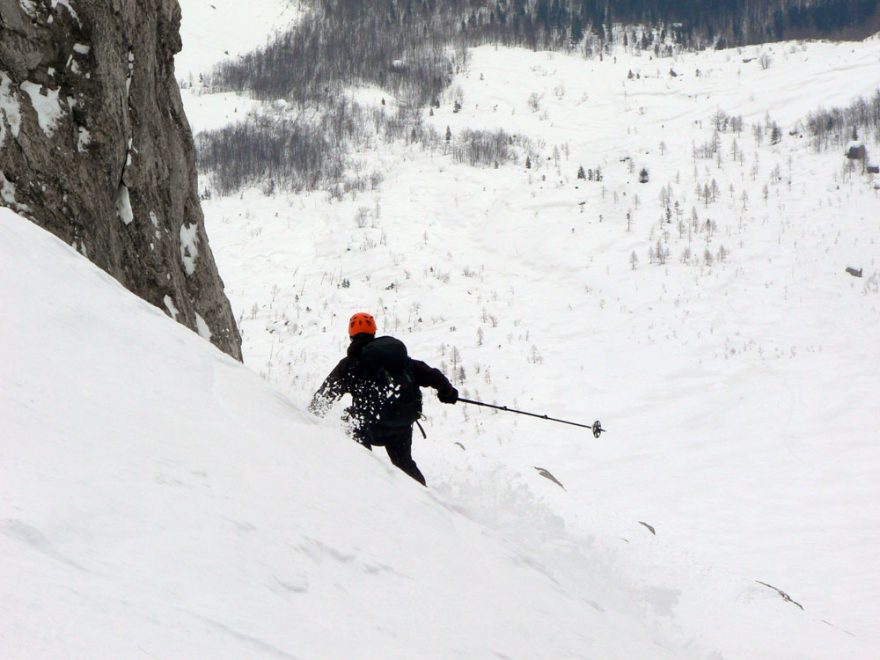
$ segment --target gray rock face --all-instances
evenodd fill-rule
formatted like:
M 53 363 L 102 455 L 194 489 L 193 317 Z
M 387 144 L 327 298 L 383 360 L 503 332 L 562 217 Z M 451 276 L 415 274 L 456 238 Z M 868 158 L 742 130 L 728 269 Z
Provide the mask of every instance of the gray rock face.
M 21 213 L 73 246 L 132 291 L 240 360 L 240 336 L 210 249 L 198 197 L 193 140 L 174 75 L 173 57 L 180 49 L 180 10 L 177 0 L 0 0 L 0 203 Z

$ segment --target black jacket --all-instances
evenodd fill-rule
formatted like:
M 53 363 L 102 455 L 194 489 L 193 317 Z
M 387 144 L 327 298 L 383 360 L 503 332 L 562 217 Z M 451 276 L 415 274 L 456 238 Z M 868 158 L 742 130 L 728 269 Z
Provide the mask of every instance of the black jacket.
M 359 372 L 358 361 L 361 350 L 376 337 L 363 334 L 354 337 L 347 351 L 347 356 L 340 361 L 327 377 L 313 397 L 309 410 L 315 414 L 323 416 L 331 406 L 345 394 L 350 394 L 353 398 L 352 406 L 354 419 L 358 417 L 357 382 Z M 411 359 L 415 380 L 420 387 L 430 387 L 445 395 L 454 392 L 457 398 L 457 392 L 454 387 L 441 371 L 428 365 L 422 361 Z

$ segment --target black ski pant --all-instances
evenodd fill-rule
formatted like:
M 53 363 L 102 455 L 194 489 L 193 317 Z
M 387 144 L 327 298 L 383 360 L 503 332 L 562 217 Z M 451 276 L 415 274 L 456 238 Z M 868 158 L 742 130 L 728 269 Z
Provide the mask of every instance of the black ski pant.
M 371 445 L 384 446 L 392 464 L 426 487 L 426 480 L 412 457 L 412 440 L 413 430 L 410 426 L 399 430 L 391 432 L 381 431 L 375 431 L 365 434 L 367 440 L 362 442 L 368 449 Z

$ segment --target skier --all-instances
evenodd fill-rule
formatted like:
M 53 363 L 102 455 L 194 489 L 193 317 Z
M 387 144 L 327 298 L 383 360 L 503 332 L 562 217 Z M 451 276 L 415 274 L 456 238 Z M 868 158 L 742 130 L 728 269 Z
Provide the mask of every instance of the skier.
M 352 404 L 346 411 L 352 424 L 352 434 L 355 440 L 370 450 L 372 446 L 384 446 L 392 463 L 422 485 L 426 485 L 425 479 L 412 457 L 412 426 L 421 415 L 421 387 L 435 388 L 439 401 L 453 405 L 458 399 L 458 391 L 440 371 L 408 356 L 404 344 L 393 337 L 375 337 L 377 326 L 373 317 L 366 313 L 355 313 L 349 321 L 349 336 L 351 341 L 347 353 L 327 377 L 313 397 L 308 410 L 323 417 L 330 407 L 345 394 L 352 395 Z

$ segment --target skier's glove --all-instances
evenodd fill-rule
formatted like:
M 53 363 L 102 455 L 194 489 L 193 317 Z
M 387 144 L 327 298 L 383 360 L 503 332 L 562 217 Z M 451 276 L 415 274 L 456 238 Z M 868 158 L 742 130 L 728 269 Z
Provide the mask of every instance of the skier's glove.
M 458 401 L 459 395 L 458 391 L 455 387 L 449 386 L 451 387 L 438 391 L 437 395 L 439 400 L 444 403 L 449 404 L 454 404 Z

